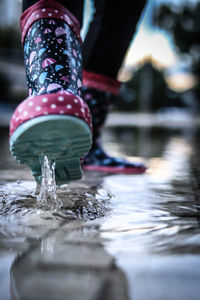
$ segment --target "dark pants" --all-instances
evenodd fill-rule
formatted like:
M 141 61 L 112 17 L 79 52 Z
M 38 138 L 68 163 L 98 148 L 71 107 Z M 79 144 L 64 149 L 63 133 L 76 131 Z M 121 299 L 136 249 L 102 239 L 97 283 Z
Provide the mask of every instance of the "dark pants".
M 85 39 L 82 45 L 83 61 L 83 68 L 87 70 L 109 76 L 116 79 L 120 68 L 128 48 L 135 32 L 138 21 L 147 0 L 118 0 L 120 1 L 112 0 L 93 0 L 95 10 L 92 21 Z M 83 10 L 83 0 L 56 0 L 67 7 L 77 18 L 82 26 Z M 38 1 L 36 0 L 23 0 L 23 11 Z

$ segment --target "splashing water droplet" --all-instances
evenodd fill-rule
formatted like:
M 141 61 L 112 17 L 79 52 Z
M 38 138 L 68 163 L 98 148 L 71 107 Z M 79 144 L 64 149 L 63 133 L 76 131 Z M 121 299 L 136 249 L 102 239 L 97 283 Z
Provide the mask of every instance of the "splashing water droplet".
M 62 201 L 58 198 L 56 191 L 55 169 L 56 165 L 54 161 L 53 164 L 45 154 L 42 159 L 42 177 L 39 196 L 38 194 L 37 198 L 38 204 L 40 204 L 48 209 L 52 210 L 55 209 L 60 209 L 63 205 Z

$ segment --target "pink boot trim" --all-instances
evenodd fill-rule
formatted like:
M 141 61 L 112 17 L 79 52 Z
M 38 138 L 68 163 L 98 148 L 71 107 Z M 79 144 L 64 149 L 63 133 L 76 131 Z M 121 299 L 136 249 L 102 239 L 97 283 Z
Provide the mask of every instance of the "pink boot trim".
M 99 166 L 95 165 L 83 165 L 83 169 L 88 171 L 92 171 L 103 172 L 111 174 L 141 174 L 145 173 L 146 169 L 146 167 L 135 167 L 131 168 L 119 167 Z
M 22 34 L 21 40 L 23 45 L 23 43 L 26 35 L 28 31 L 28 30 L 33 23 L 40 19 L 46 18 L 53 19 L 60 19 L 67 23 L 68 25 L 72 30 L 81 43 L 81 40 L 82 42 L 80 35 L 80 26 L 79 22 L 76 18 L 66 7 L 59 3 L 53 0 L 40 0 L 26 10 L 25 10 L 20 19 L 20 23 Z
M 36 117 L 48 115 L 64 115 L 73 116 L 81 119 L 86 122 L 92 131 L 91 115 L 88 107 L 86 103 L 78 96 L 76 96 L 66 91 L 62 91 L 52 94 L 47 94 L 29 97 L 19 104 L 14 113 L 11 120 L 10 125 L 10 137 L 13 133 L 20 125 L 29 120 Z
M 118 81 L 107 76 L 92 72 L 84 70 L 83 73 L 83 86 L 98 89 L 96 90 L 100 90 L 111 93 L 111 94 L 118 95 L 121 83 Z

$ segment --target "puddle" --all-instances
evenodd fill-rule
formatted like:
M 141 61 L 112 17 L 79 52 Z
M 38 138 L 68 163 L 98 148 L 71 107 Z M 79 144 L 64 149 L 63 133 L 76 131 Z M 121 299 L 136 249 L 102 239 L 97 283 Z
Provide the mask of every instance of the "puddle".
M 184 131 L 167 138 L 160 154 L 152 157 L 147 146 L 145 152 L 149 157 L 148 161 L 149 167 L 147 174 L 140 176 L 113 175 L 104 179 L 104 188 L 112 190 L 114 197 L 110 200 L 112 213 L 109 217 L 105 217 L 101 227 L 101 237 L 106 239 L 104 243 L 106 249 L 116 260 L 118 265 L 125 273 L 129 283 L 128 287 L 131 300 L 137 299 L 141 300 L 150 299 L 154 300 L 165 299 L 199 299 L 198 281 L 200 277 L 200 271 L 195 272 L 196 266 L 200 266 L 200 206 L 197 191 L 198 187 L 194 183 L 193 170 L 191 166 L 191 161 L 196 150 L 192 136 Z M 166 290 L 169 285 L 171 290 Z M 151 149 L 155 149 L 152 144 Z
M 0 184 L 0 231 L 5 250 L 13 249 L 17 252 L 21 249 L 25 250 L 32 247 L 29 257 L 31 262 L 31 257 L 50 266 L 57 261 L 56 269 L 61 271 L 59 277 L 63 283 L 63 274 L 60 267 L 65 261 L 68 269 L 71 261 L 77 262 L 77 268 L 81 266 L 82 270 L 87 267 L 84 262 L 88 261 L 88 267 L 93 268 L 96 259 L 101 267 L 101 260 L 108 255 L 115 261 L 116 266 L 122 269 L 128 280 L 128 290 L 130 300 L 158 300 L 166 298 L 170 300 L 187 300 L 192 292 L 187 282 L 191 283 L 193 299 L 198 299 L 197 278 L 200 279 L 200 268 L 194 272 L 195 267 L 200 264 L 199 256 L 200 252 L 200 208 L 197 192 L 198 187 L 195 177 L 199 168 L 195 164 L 194 156 L 198 153 L 199 139 L 195 130 L 180 129 L 126 128 L 118 130 L 114 128 L 105 130 L 104 138 L 105 148 L 110 154 L 115 154 L 126 157 L 131 161 L 140 160 L 141 156 L 148 165 L 148 172 L 143 175 L 110 175 L 86 172 L 82 181 L 63 186 L 57 187 L 56 194 L 57 199 L 62 201 L 62 208 L 50 210 L 44 207 L 42 203 L 38 201 L 35 192 L 36 186 L 34 180 L 24 180 L 28 175 L 13 163 L 13 168 L 15 179 L 17 174 L 23 181 L 16 181 L 11 176 L 5 177 L 6 171 L 3 166 L 0 179 L 10 178 Z M 102 256 L 95 256 L 100 246 L 104 249 Z M 37 251 L 31 246 L 36 243 Z M 22 269 L 17 267 L 18 273 Z M 168 291 L 167 286 L 172 288 Z M 71 246 L 76 245 L 77 249 Z M 88 257 L 91 257 L 90 264 Z M 23 272 L 27 272 L 26 267 Z
M 61 222 L 68 222 L 74 220 L 79 220 L 83 221 L 92 220 L 104 216 L 108 213 L 110 208 L 109 203 L 110 195 L 107 191 L 100 187 L 89 191 L 86 184 L 85 189 L 83 183 L 79 186 L 78 190 L 72 185 L 64 185 L 57 188 L 56 197 L 62 201 L 62 207 L 58 209 L 51 209 L 39 202 L 38 201 L 38 196 L 36 192 L 36 183 L 33 181 L 23 181 L 21 182 L 8 183 L 0 186 L 0 195 L 1 199 L 0 206 L 0 232 L 7 234 L 15 232 L 21 229 L 22 227 L 23 233 L 26 226 L 28 229 L 28 234 L 30 234 L 30 228 L 36 228 L 40 231 L 42 225 L 46 227 L 56 227 Z
M 199 240 L 200 232 L 200 205 L 196 199 L 192 183 L 190 162 L 193 151 L 192 145 L 187 142 L 184 138 L 178 137 L 174 137 L 169 140 L 161 157 L 149 159 L 149 170 L 147 174 L 140 176 L 134 176 L 116 175 L 104 178 L 104 188 L 112 190 L 115 196 L 110 200 L 113 215 L 105 218 L 101 228 L 101 236 L 111 239 L 107 244 L 108 249 L 113 255 L 119 252 L 123 249 L 127 255 L 130 250 L 130 255 L 136 254 L 141 255 L 152 253 L 161 255 L 166 254 L 200 254 L 200 244 Z M 124 249 L 124 241 L 126 241 L 126 249 Z

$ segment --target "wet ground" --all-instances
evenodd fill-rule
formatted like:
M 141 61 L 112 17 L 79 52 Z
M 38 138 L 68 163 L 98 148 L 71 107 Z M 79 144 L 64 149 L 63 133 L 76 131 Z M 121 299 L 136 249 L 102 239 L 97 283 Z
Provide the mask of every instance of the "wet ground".
M 103 137 L 105 148 L 109 153 L 123 157 L 133 161 L 144 161 L 149 168 L 145 175 L 113 175 L 85 172 L 83 180 L 57 189 L 58 198 L 63 200 L 62 210 L 49 211 L 38 205 L 35 193 L 36 187 L 28 169 L 15 163 L 8 150 L 8 129 L 1 129 L 0 170 L 0 300 L 15 299 L 22 300 L 60 300 L 64 299 L 75 300 L 166 300 L 200 300 L 200 166 L 199 147 L 200 143 L 199 126 L 190 119 L 173 126 L 168 119 L 165 126 L 126 126 L 117 127 L 115 123 L 110 122 L 110 126 L 105 129 Z

